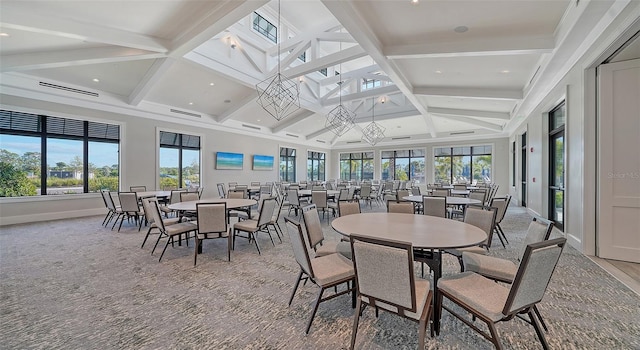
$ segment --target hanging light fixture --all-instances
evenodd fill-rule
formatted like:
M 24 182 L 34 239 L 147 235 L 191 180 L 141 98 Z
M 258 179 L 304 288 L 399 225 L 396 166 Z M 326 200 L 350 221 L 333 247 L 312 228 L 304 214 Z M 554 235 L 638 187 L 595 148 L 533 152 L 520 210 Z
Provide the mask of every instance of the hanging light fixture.
M 362 139 L 369 143 L 370 145 L 374 146 L 385 137 L 384 132 L 385 128 L 379 124 L 375 122 L 374 117 L 375 119 L 375 105 L 376 101 L 375 97 L 372 101 L 372 122 L 363 129 L 363 134 Z
M 280 19 L 281 15 L 280 4 L 280 0 L 278 0 L 278 16 L 277 41 L 278 52 L 277 59 L 278 59 L 277 74 L 262 81 L 256 85 L 258 96 L 258 103 L 272 116 L 279 121 L 285 118 L 300 108 L 299 93 L 299 85 L 294 81 L 281 74 L 280 59 L 280 41 L 281 23 Z
M 325 127 L 329 128 L 332 132 L 338 136 L 341 136 L 351 129 L 355 126 L 355 122 L 356 114 L 345 107 L 342 103 L 341 96 L 342 98 L 342 85 L 343 81 L 342 80 L 338 82 L 339 88 L 339 104 L 327 114 L 327 119 L 325 125 Z M 340 73 L 342 73 L 341 62 L 339 65 Z M 342 51 L 342 42 L 340 42 L 340 51 Z

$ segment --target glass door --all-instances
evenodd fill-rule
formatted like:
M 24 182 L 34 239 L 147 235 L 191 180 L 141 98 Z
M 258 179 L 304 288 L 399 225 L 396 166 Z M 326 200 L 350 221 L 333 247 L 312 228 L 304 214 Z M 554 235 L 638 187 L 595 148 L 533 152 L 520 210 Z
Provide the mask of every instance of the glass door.
M 554 221 L 559 230 L 563 230 L 565 218 L 564 215 L 565 167 L 565 135 L 564 131 L 565 123 L 565 103 L 563 102 L 549 113 L 549 165 L 549 219 Z

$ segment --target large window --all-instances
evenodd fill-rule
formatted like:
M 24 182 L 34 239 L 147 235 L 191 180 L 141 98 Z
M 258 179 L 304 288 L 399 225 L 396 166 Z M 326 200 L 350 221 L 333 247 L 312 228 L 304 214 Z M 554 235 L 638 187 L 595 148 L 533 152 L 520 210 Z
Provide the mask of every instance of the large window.
M 325 181 L 325 153 L 318 152 L 308 151 L 307 168 L 307 180 L 314 181 Z
M 381 157 L 382 173 L 382 180 L 401 180 L 405 181 L 410 180 L 415 180 L 424 184 L 425 178 L 425 153 L 424 149 L 413 149 L 415 150 L 382 151 Z
M 436 183 L 448 182 L 453 183 L 468 183 L 474 180 L 481 182 L 490 182 L 492 178 L 492 146 L 469 146 L 455 147 L 435 148 L 435 162 L 434 166 Z
M 366 79 L 366 78 L 362 80 L 361 88 L 361 92 L 362 91 L 368 90 L 376 88 L 381 87 L 382 83 L 380 80 L 372 79 Z
M 361 153 L 344 153 L 340 154 L 340 178 L 344 180 L 355 180 L 360 181 L 369 179 L 373 179 L 374 169 L 373 160 L 374 156 L 373 152 L 363 152 Z
M 253 29 L 275 43 L 277 43 L 277 34 L 278 28 L 259 14 L 254 12 L 253 21 Z
M 556 226 L 563 231 L 564 216 L 565 168 L 565 130 L 566 104 L 563 102 L 549 113 L 549 213 L 549 218 L 554 221 Z
M 94 122 L 1 110 L 0 118 L 0 197 L 11 197 L 95 192 L 101 189 L 119 190 L 119 126 Z
M 296 150 L 292 148 L 280 147 L 280 166 L 279 164 L 280 171 L 280 180 L 286 182 L 296 182 Z
M 164 189 L 187 187 L 196 187 L 200 186 L 200 137 L 191 135 L 160 131 L 159 165 L 160 187 Z

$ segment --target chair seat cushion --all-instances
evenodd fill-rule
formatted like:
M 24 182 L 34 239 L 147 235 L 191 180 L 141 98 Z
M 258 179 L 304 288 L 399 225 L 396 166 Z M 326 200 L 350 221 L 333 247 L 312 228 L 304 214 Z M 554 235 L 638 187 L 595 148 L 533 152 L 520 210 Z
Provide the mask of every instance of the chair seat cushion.
M 468 252 L 463 252 L 462 257 L 465 271 L 475 272 L 486 277 L 504 282 L 511 283 L 513 280 L 517 272 L 518 266 L 514 263 L 512 261 L 495 257 Z
M 319 257 L 336 253 L 338 253 L 350 260 L 351 260 L 352 256 L 350 242 L 346 242 L 340 241 L 341 242 L 334 241 L 330 241 L 324 240 L 322 245 L 317 245 L 315 253 L 316 257 Z
M 454 249 L 447 249 L 446 252 L 455 256 L 458 257 L 463 256 L 461 255 L 465 252 L 469 252 L 473 253 L 486 255 L 488 253 L 487 250 L 481 247 L 477 246 L 473 246 L 473 247 L 462 248 Z
M 190 223 L 178 223 L 171 225 L 165 227 L 168 235 L 175 235 L 195 230 L 198 227 Z
M 426 305 L 428 296 L 431 291 L 430 288 L 430 281 L 416 278 L 415 282 L 416 300 L 416 312 L 405 312 L 405 316 L 415 320 L 419 320 Z M 376 306 L 381 308 L 392 312 L 397 313 L 397 307 L 378 301 L 376 301 Z M 369 302 L 368 298 L 362 295 L 363 302 Z
M 258 224 L 257 220 L 243 220 L 245 221 L 240 221 L 234 224 L 234 230 L 239 230 L 249 232 L 254 232 L 258 230 L 257 225 Z
M 340 254 L 335 253 L 333 254 L 327 255 L 311 259 L 311 264 L 317 284 L 321 286 L 330 286 L 341 280 L 352 278 L 355 276 L 352 262 Z
M 504 286 L 480 275 L 473 272 L 465 272 L 463 273 L 441 277 L 438 281 L 438 289 L 449 297 L 452 297 L 467 305 L 477 313 L 495 322 L 500 320 L 506 316 L 501 313 L 504 307 L 510 290 Z

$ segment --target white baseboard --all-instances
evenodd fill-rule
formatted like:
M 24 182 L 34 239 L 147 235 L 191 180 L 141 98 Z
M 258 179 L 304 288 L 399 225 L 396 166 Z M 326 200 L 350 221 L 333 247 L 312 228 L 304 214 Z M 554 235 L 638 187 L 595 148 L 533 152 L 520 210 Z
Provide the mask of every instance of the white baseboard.
M 94 209 L 76 210 L 70 211 L 56 212 L 37 214 L 21 215 L 4 217 L 0 218 L 0 226 L 18 224 L 36 222 L 54 220 L 73 218 L 100 215 L 106 215 L 106 208 L 92 208 Z

